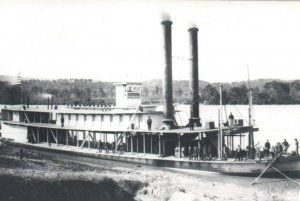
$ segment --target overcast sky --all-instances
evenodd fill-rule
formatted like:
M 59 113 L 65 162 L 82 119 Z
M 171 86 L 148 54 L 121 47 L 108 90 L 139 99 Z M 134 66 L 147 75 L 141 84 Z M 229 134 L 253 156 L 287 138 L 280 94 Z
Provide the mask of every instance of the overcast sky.
M 172 29 L 173 39 L 173 78 L 188 80 L 189 75 L 188 27 L 195 26 L 199 27 L 199 79 L 211 82 L 226 82 L 247 80 L 247 65 L 249 66 L 251 79 L 263 78 L 300 79 L 300 2 L 254 2 L 250 1 L 242 2 L 216 1 L 210 2 L 194 1 L 121 1 L 112 3 L 108 1 L 94 1 L 48 0 L 11 1 L 0 0 L 0 75 L 15 75 L 19 72 L 25 77 L 48 78 L 87 78 L 106 81 L 138 81 L 161 78 L 163 65 L 161 60 L 162 50 L 162 29 L 160 23 L 162 16 L 169 15 L 173 23 Z

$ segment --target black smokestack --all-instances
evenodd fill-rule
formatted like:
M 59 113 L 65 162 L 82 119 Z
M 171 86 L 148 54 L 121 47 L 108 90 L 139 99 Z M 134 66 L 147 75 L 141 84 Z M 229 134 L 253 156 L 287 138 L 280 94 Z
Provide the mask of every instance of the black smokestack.
M 191 95 L 190 118 L 192 119 L 193 123 L 197 125 L 198 126 L 200 125 L 199 110 L 199 97 L 198 76 L 198 28 L 193 27 L 195 28 L 189 28 L 188 30 L 189 34 L 190 48 L 190 61 L 191 65 L 190 76 L 190 97 Z
M 163 99 L 164 103 L 163 106 L 163 110 L 166 118 L 163 122 L 172 127 L 173 119 L 173 104 L 172 83 L 172 34 L 171 29 L 172 21 L 168 20 L 165 20 L 161 22 L 163 30 L 163 41 L 164 55 L 163 59 L 164 69 L 164 77 L 162 82 L 163 84 L 162 88 L 163 90 Z

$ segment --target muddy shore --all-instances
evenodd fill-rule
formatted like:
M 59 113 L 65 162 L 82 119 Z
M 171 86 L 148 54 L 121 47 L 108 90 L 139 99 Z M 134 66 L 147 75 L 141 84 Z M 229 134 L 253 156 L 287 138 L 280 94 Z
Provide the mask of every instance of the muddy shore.
M 159 200 L 173 201 L 206 200 L 237 200 L 241 201 L 260 200 L 300 200 L 300 188 L 296 185 L 284 179 L 278 178 L 262 178 L 257 185 L 251 186 L 252 177 L 235 177 L 203 172 L 187 170 L 160 168 L 133 165 L 124 167 L 124 166 L 113 163 L 109 165 L 89 164 L 62 159 L 45 157 L 36 151 L 28 150 L 24 150 L 24 158 L 19 160 L 19 149 L 11 146 L 0 145 L 0 201 L 16 200 L 63 201 L 71 200 L 80 201 L 96 201 L 125 200 L 123 201 L 138 200 L 154 201 Z M 296 181 L 300 182 L 297 178 Z

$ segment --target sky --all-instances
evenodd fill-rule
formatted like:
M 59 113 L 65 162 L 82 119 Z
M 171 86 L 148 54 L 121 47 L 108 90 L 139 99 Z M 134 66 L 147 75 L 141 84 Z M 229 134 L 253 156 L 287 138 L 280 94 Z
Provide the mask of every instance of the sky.
M 300 79 L 300 2 L 292 1 L 266 1 L 262 2 L 250 1 L 129 1 L 63 0 L 43 0 L 11 1 L 0 0 L 0 75 L 16 75 L 20 72 L 22 77 L 46 79 L 69 78 L 86 78 L 104 81 L 142 81 L 152 79 L 161 79 L 163 67 L 162 56 L 163 47 L 162 38 L 162 27 L 160 22 L 167 17 L 173 21 L 172 30 L 173 54 L 173 80 L 188 80 L 190 72 L 189 53 L 189 37 L 187 29 L 196 26 L 199 30 L 198 34 L 199 46 L 199 79 L 210 82 L 222 82 L 245 81 L 248 76 L 247 68 L 249 68 L 250 79 L 269 78 L 289 80 Z

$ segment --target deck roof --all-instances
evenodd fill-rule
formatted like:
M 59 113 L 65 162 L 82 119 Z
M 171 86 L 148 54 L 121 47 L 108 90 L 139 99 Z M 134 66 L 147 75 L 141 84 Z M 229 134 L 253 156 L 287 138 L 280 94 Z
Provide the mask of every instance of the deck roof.
M 10 125 L 15 125 L 27 127 L 45 128 L 52 129 L 64 130 L 75 131 L 82 131 L 104 133 L 143 133 L 162 134 L 160 135 L 167 134 L 182 134 L 180 135 L 187 134 L 209 133 L 215 133 L 219 132 L 219 128 L 210 129 L 206 129 L 202 127 L 195 127 L 194 130 L 190 130 L 188 127 L 184 127 L 170 130 L 164 130 L 156 129 L 152 130 L 138 129 L 117 129 L 105 128 L 101 128 L 86 126 L 67 126 L 62 127 L 59 125 L 47 123 L 27 123 L 23 122 L 7 121 L 2 121 L 2 123 Z M 225 127 L 221 130 L 226 131 L 231 130 L 233 135 L 237 134 L 244 133 L 251 131 L 258 131 L 258 128 L 253 128 L 249 126 L 237 126 L 233 127 Z

